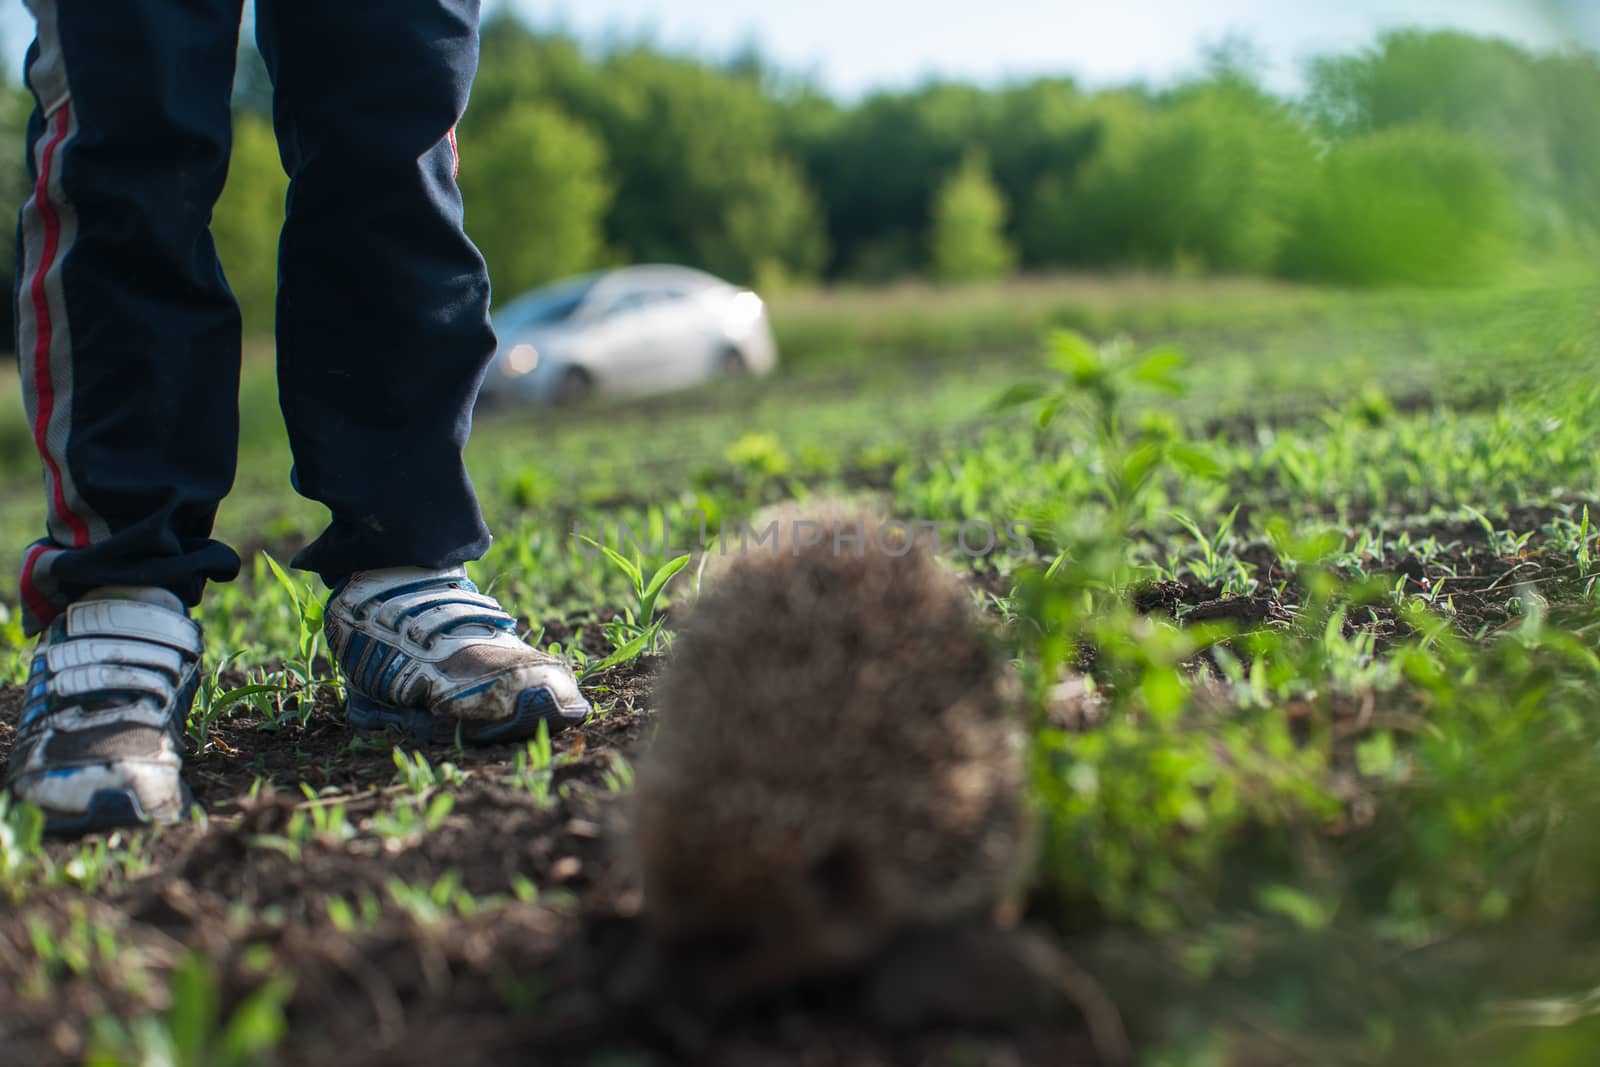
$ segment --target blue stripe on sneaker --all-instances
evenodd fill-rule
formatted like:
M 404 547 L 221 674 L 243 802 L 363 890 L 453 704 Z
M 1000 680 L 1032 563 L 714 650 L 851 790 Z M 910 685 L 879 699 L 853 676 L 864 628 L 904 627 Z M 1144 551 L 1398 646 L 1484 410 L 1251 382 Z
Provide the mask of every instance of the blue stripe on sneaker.
M 366 635 L 358 632 L 353 634 L 343 653 L 340 657 L 340 666 L 347 679 L 354 680 L 363 655 L 372 640 Z
M 386 589 L 374 595 L 371 599 L 384 602 L 399 596 L 432 588 L 439 588 L 443 590 L 452 590 L 458 587 L 459 579 L 451 578 L 439 578 L 435 577 L 401 585 Z
M 388 663 L 399 652 L 392 647 L 380 644 L 376 646 L 372 654 L 368 656 L 369 661 L 362 673 L 363 679 L 359 687 L 369 693 L 373 692 L 375 682 Z
M 392 686 L 403 667 L 410 662 L 409 658 L 403 653 L 397 651 L 373 691 L 374 695 L 394 703 L 396 698 L 392 691 Z

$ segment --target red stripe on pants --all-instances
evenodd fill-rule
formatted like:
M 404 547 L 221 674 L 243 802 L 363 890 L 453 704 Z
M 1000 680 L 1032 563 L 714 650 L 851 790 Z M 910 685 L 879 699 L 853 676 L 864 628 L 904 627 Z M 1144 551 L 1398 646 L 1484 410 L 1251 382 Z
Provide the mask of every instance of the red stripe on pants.
M 21 593 L 24 601 L 29 610 L 42 625 L 48 625 L 56 613 L 54 607 L 38 590 L 33 579 L 34 571 L 39 559 L 46 550 L 44 545 L 36 545 L 26 554 L 21 574 Z
M 44 227 L 43 244 L 40 261 L 28 289 L 37 326 L 34 353 L 34 384 L 37 406 L 33 429 L 36 446 L 46 466 L 49 477 L 52 512 L 71 529 L 73 547 L 86 547 L 89 542 L 89 530 L 84 520 L 69 509 L 65 499 L 58 460 L 49 449 L 48 429 L 55 407 L 54 383 L 51 376 L 51 356 L 53 329 L 45 279 L 55 264 L 61 237 L 60 219 L 50 198 L 49 186 L 57 152 L 70 130 L 70 100 L 58 110 L 50 138 L 44 148 L 34 195 L 35 204 Z

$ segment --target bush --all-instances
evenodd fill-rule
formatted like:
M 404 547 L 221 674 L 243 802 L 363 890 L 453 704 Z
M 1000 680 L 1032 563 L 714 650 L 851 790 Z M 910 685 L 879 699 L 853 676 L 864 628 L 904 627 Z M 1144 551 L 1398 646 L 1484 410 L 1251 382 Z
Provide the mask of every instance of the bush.
M 1060 264 L 1181 267 L 1214 272 L 1270 272 L 1297 210 L 1303 177 L 1315 159 L 1307 130 L 1282 104 L 1243 84 L 1211 84 L 1191 91 L 1165 110 L 1153 111 L 1130 97 L 1108 97 L 1096 105 L 1102 140 L 1094 158 L 1069 181 L 1043 179 L 1030 206 L 1031 259 Z
M 1385 34 L 1374 47 L 1358 54 L 1323 57 L 1310 66 L 1306 111 L 1337 141 L 1394 128 L 1427 126 L 1475 139 L 1489 152 L 1512 186 L 1529 252 L 1545 255 L 1583 252 L 1583 242 L 1594 238 L 1600 211 L 1600 139 L 1595 136 L 1594 116 L 1600 103 L 1600 68 L 1593 53 L 1574 51 L 1539 56 L 1506 41 L 1473 37 L 1462 33 L 1408 30 Z
M 947 179 L 936 195 L 931 226 L 931 261 L 935 277 L 946 282 L 987 280 L 1004 276 L 1014 268 L 1017 254 L 1004 238 L 1008 207 L 990 172 L 987 159 L 979 153 L 969 153 L 958 170 Z
M 466 206 L 468 231 L 485 256 L 498 297 L 511 297 L 540 284 L 597 266 L 604 257 L 604 218 L 613 197 L 604 147 L 594 135 L 549 103 L 524 103 L 510 107 L 489 124 L 464 128 L 461 134 L 462 163 L 459 178 Z
M 1469 138 L 1422 126 L 1387 130 L 1335 146 L 1325 160 L 1313 193 L 1305 203 L 1284 259 L 1290 273 L 1309 278 L 1363 285 L 1407 284 L 1454 285 L 1489 282 L 1502 274 L 1515 255 L 1518 220 L 1511 186 L 1486 148 Z

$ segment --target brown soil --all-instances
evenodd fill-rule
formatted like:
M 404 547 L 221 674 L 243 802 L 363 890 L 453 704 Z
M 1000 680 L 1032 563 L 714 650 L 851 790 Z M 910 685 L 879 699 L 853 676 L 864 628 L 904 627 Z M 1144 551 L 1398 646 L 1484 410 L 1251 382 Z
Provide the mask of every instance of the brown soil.
M 342 800 L 354 823 L 392 807 L 400 791 L 389 743 L 359 740 L 347 731 L 332 690 L 318 692 L 310 715 L 289 714 L 276 724 L 240 714 L 219 723 L 205 753 L 191 756 L 189 781 L 210 819 L 162 833 L 147 847 L 150 869 L 86 895 L 65 887 L 13 908 L 0 896 L 0 1062 L 45 1065 L 81 1062 L 93 1017 L 142 1015 L 164 1008 L 165 974 L 187 951 L 198 950 L 218 966 L 225 1009 L 261 985 L 260 948 L 294 981 L 278 1063 L 300 1064 L 540 1063 L 784 1067 L 946 1064 L 1061 1065 L 1106 1063 L 1104 1029 L 1091 1039 L 1096 984 L 1084 975 L 1089 995 L 1043 1005 L 1012 957 L 989 940 L 913 938 L 864 971 L 714 1018 L 640 1000 L 626 992 L 640 954 L 639 897 L 619 840 L 626 759 L 645 737 L 654 662 L 645 658 L 585 683 L 603 715 L 559 740 L 548 795 L 542 799 L 513 780 L 513 748 L 431 751 L 434 767 L 450 762 L 469 777 L 452 788 L 454 807 L 437 830 L 392 843 L 366 831 L 353 839 L 313 838 L 295 854 L 280 842 L 297 814 Z M 1362 570 L 1453 598 L 1458 628 L 1472 636 L 1514 621 L 1517 596 L 1571 585 L 1572 564 L 1533 552 L 1502 559 L 1475 523 L 1419 527 L 1446 545 L 1436 559 L 1364 559 Z M 1137 609 L 1189 621 L 1231 621 L 1241 629 L 1296 626 L 1299 584 L 1264 545 L 1245 550 L 1257 591 L 1237 597 L 1192 581 L 1162 583 L 1135 594 Z M 42 923 L 60 935 L 86 920 L 115 934 L 115 957 L 55 971 L 45 995 L 33 932 Z M 395 881 L 426 889 L 449 871 L 483 908 L 422 917 L 393 903 Z M 1350 614 L 1349 627 L 1375 630 L 1381 641 L 1403 636 L 1404 623 L 1383 603 Z M 0 686 L 0 762 L 10 751 L 21 691 Z M 329 914 L 339 899 L 359 914 L 363 897 L 384 901 L 376 921 L 340 926 Z M 1512 520 L 1513 529 L 1535 529 L 1551 515 L 1530 513 Z M 985 573 L 975 585 L 1004 593 L 1005 580 Z M 522 878 L 539 888 L 536 900 L 515 899 Z M 1351 803 L 1352 827 L 1373 816 Z M 1366 713 L 1354 707 L 1346 717 L 1356 731 Z
M 434 768 L 448 761 L 470 776 L 453 789 L 455 805 L 438 829 L 394 844 L 367 832 L 351 840 L 315 838 L 291 855 L 280 843 L 296 813 L 341 797 L 353 822 L 391 806 L 399 789 L 389 744 L 358 741 L 346 730 L 332 690 L 320 691 L 304 724 L 292 714 L 279 726 L 242 715 L 220 722 L 207 752 L 190 758 L 188 778 L 210 819 L 164 832 L 147 846 L 150 869 L 91 897 L 69 887 L 34 896 L 0 920 L 0 1062 L 44 1065 L 82 1062 L 92 1019 L 109 1014 L 123 1019 L 164 1009 L 164 974 L 192 949 L 216 962 L 225 1012 L 261 985 L 260 947 L 271 950 L 274 971 L 293 977 L 287 1034 L 274 1063 L 402 1066 L 410 1064 L 707 1064 L 737 1067 L 951 1063 L 1065 1065 L 1102 1063 L 1077 1012 L 1039 1009 L 1021 1019 L 1005 992 L 951 1014 L 969 975 L 994 966 L 986 953 L 933 941 L 913 941 L 869 970 L 718 1017 L 693 1016 L 618 993 L 640 956 L 639 895 L 621 857 L 617 775 L 644 732 L 653 662 L 642 660 L 585 683 L 604 715 L 558 741 L 552 787 L 544 803 L 512 781 L 514 748 L 431 751 Z M 49 993 L 40 992 L 43 967 L 30 930 L 42 923 L 63 938 L 83 919 L 116 935 L 117 951 L 79 973 L 57 969 Z M 393 880 L 426 889 L 448 871 L 474 899 L 502 898 L 477 913 L 420 918 L 391 902 Z M 384 901 L 378 920 L 342 930 L 329 915 L 337 898 L 358 909 L 363 896 Z M 21 690 L 0 687 L 0 761 L 9 753 Z M 517 902 L 513 889 L 521 877 L 539 888 L 537 899 Z M 948 975 L 933 986 L 900 980 L 909 972 Z M 52 842 L 48 850 L 61 859 L 73 846 Z M 328 797 L 307 802 L 301 784 Z M 984 983 L 1003 990 L 1007 975 Z

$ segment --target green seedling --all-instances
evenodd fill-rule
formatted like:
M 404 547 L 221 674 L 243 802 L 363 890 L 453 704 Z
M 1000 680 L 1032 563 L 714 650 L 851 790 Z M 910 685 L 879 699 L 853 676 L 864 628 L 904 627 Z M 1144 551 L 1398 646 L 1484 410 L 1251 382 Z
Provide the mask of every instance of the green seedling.
M 24 683 L 30 671 L 31 659 L 30 646 L 23 629 L 21 613 L 0 602 L 0 683 L 19 685 Z
M 25 887 L 39 872 L 48 868 L 48 860 L 41 849 L 45 820 L 43 813 L 33 805 L 17 801 L 5 793 L 0 793 L 0 892 L 17 902 L 24 895 Z
M 392 751 L 391 757 L 396 769 L 395 781 L 405 786 L 414 797 L 419 799 L 440 788 L 459 786 L 467 780 L 468 772 L 463 771 L 452 762 L 444 762 L 435 767 L 423 752 L 414 750 L 409 753 L 396 746 Z
M 205 674 L 199 687 L 186 722 L 186 731 L 195 744 L 199 755 L 204 755 L 210 748 L 215 723 L 237 704 L 243 703 L 251 705 L 264 717 L 271 717 L 269 697 L 281 697 L 286 688 L 281 684 L 269 681 L 248 684 L 230 689 L 225 687 L 222 679 L 243 652 L 235 651 Z
M 161 1015 L 143 1016 L 126 1025 L 109 1016 L 98 1018 L 91 1029 L 90 1049 L 84 1060 L 85 1067 L 125 1067 L 131 1063 L 145 1067 L 246 1067 L 264 1062 L 283 1039 L 287 1029 L 285 1010 L 293 985 L 286 975 L 272 975 L 238 1004 L 229 1015 L 223 1016 L 219 980 L 211 960 L 197 953 L 185 957 L 172 974 L 169 986 L 170 1007 Z
M 430 885 L 411 885 L 398 878 L 390 878 L 385 883 L 385 889 L 394 903 L 419 923 L 426 925 L 436 924 L 452 916 L 469 918 L 481 911 L 501 904 L 500 899 L 475 897 L 461 885 L 462 874 L 459 868 L 451 868 Z
M 293 662 L 285 665 L 285 673 L 294 679 L 302 689 L 310 690 L 321 684 L 339 685 L 337 678 L 319 672 L 319 660 L 327 650 L 323 627 L 325 604 L 309 582 L 299 582 L 292 578 L 270 554 L 262 553 L 277 583 L 289 598 L 297 626 L 297 656 Z M 309 695 L 305 699 L 309 703 Z
M 373 831 L 381 837 L 389 840 L 413 842 L 439 829 L 454 809 L 455 797 L 450 793 L 438 793 L 426 800 L 419 798 L 404 798 L 394 806 L 373 816 L 370 824 Z
M 657 654 L 660 650 L 663 621 L 658 615 L 658 601 L 670 580 L 689 564 L 692 556 L 685 554 L 670 560 L 647 576 L 637 550 L 633 559 L 586 535 L 582 540 L 601 551 L 617 570 L 627 577 L 635 596 L 635 604 L 625 607 L 623 617 L 606 625 L 615 650 L 608 656 L 584 670 L 585 675 L 602 671 L 633 660 L 644 654 Z

